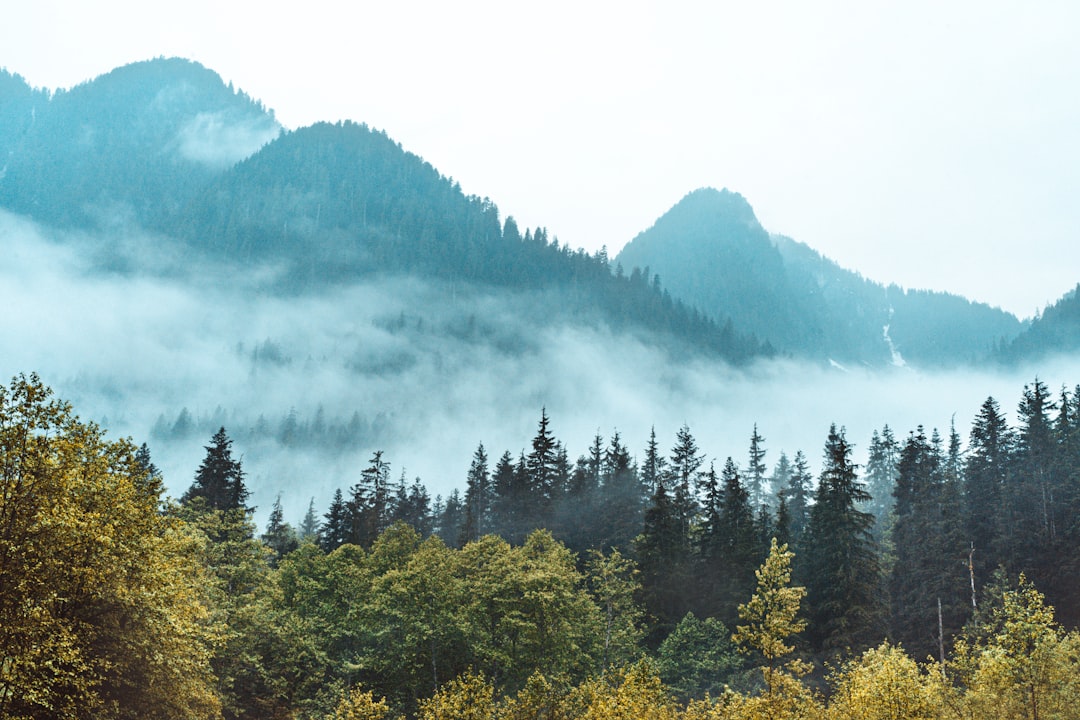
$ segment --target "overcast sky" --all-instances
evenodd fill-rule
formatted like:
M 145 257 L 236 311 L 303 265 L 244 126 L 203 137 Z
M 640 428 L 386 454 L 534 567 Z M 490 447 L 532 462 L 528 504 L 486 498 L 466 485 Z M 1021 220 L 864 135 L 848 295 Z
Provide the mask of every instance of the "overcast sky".
M 124 64 L 157 56 L 181 56 L 200 61 L 274 110 L 282 123 L 292 129 L 320 120 L 353 119 L 379 128 L 459 181 L 466 192 L 488 196 L 524 226 L 544 225 L 569 246 L 616 251 L 694 187 L 726 187 L 744 194 L 767 229 L 793 237 L 875 280 L 959 292 L 1028 317 L 1076 285 L 1080 275 L 1080 4 L 1073 2 L 703 2 L 597 2 L 557 0 L 526 4 L 498 0 L 260 3 L 191 0 L 167 5 L 143 0 L 36 0 L 10 4 L 0 25 L 0 65 L 45 88 L 68 87 Z

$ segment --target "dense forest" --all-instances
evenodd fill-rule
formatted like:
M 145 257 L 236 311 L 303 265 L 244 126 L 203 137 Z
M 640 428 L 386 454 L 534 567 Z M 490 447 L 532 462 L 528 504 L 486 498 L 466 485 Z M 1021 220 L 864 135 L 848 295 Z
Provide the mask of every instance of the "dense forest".
M 433 500 L 420 480 L 395 479 L 388 457 L 376 451 L 354 485 L 292 524 L 276 504 L 262 533 L 254 527 L 242 459 L 224 427 L 214 434 L 188 488 L 178 500 L 168 498 L 148 447 L 108 438 L 32 375 L 15 377 L 0 393 L 0 648 L 0 715 L 11 718 L 363 718 L 396 717 L 449 718 L 1066 717 L 1080 691 L 1076 561 L 1080 479 L 1080 388 L 1053 393 L 1038 379 L 1023 388 L 1014 427 L 992 397 L 983 403 L 964 443 L 954 426 L 944 435 L 918 427 L 901 440 L 887 426 L 874 434 L 865 469 L 856 466 L 843 428 L 829 428 L 816 479 L 803 452 L 767 463 L 767 440 L 753 427 L 745 461 L 707 459 L 688 427 L 679 428 L 668 452 L 653 435 L 638 461 L 618 436 L 593 438 L 586 455 L 571 461 L 543 409 L 531 444 L 493 459 L 481 444 L 463 475 L 464 491 Z

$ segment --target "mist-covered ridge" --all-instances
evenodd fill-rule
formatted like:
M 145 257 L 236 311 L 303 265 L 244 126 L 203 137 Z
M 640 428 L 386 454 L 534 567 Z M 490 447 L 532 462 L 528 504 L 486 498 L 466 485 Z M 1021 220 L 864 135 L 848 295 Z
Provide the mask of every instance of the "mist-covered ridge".
M 908 363 L 924 366 L 953 366 L 985 362 L 999 345 L 1017 336 L 1024 325 L 1010 313 L 951 294 L 913 290 L 877 283 L 842 267 L 803 244 L 786 237 L 769 234 L 758 221 L 746 199 L 732 191 L 703 188 L 690 193 L 624 248 L 616 259 L 626 267 L 649 267 L 673 294 L 710 315 L 722 313 L 738 327 L 749 327 L 779 350 L 804 357 L 878 366 Z

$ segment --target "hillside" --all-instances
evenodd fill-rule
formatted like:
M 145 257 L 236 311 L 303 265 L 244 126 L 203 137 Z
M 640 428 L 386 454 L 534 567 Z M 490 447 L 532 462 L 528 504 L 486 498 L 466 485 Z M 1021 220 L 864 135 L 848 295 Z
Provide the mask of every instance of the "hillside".
M 6 108 L 0 118 L 0 147 L 8 148 L 7 168 L 0 186 L 0 205 L 43 222 L 82 229 L 113 226 L 122 221 L 161 223 L 172 217 L 182 204 L 225 168 L 253 152 L 281 132 L 272 114 L 248 96 L 224 85 L 217 73 L 183 59 L 159 59 L 128 65 L 68 90 L 49 95 L 31 90 L 16 76 L 7 76 L 0 84 L 0 107 Z
M 659 276 L 674 295 L 710 315 L 725 314 L 739 327 L 750 327 L 779 350 L 799 356 L 874 366 L 910 362 L 921 365 L 952 365 L 983 360 L 1001 338 L 1014 338 L 1021 329 L 1020 321 L 1006 312 L 950 294 L 907 290 L 874 282 L 842 267 L 803 244 L 782 236 L 772 236 L 761 226 L 745 199 L 736 193 L 705 188 L 690 193 L 625 247 L 616 259 L 626 267 L 647 267 Z

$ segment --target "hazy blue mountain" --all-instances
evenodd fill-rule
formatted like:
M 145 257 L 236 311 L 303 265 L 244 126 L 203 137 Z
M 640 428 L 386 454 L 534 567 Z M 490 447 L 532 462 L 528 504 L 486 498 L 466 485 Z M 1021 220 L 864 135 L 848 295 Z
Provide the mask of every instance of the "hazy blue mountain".
M 218 273 L 243 273 L 247 279 L 264 277 L 260 292 L 315 292 L 381 276 L 403 274 L 443 283 L 452 295 L 464 284 L 543 293 L 522 323 L 578 322 L 652 335 L 662 343 L 738 361 L 770 351 L 752 338 L 680 304 L 641 275 L 614 274 L 605 257 L 561 247 L 542 229 L 519 229 L 511 219 L 503 221 L 491 200 L 464 195 L 457 184 L 383 134 L 358 123 L 319 124 L 284 133 L 270 112 L 199 64 L 179 59 L 159 59 L 129 65 L 52 96 L 34 91 L 14 74 L 0 77 L 2 148 L 9 148 L 0 182 L 0 206 L 48 225 L 82 231 L 81 241 L 93 267 L 115 271 L 189 275 L 203 260 L 215 265 Z
M 873 366 L 908 361 L 924 365 L 957 364 L 986 358 L 997 343 L 1016 336 L 1022 328 L 1020 321 L 1009 313 L 947 293 L 906 290 L 870 281 L 790 238 L 768 235 L 741 194 L 708 188 L 693 191 L 628 244 L 617 258 L 624 267 L 648 267 L 675 296 L 718 318 L 731 318 L 737 327 L 753 328 L 757 335 L 785 353 L 847 363 L 865 363 Z
M 1055 303 L 1044 310 L 1030 325 L 1024 332 L 1007 344 L 1003 344 L 998 354 L 999 358 L 1006 362 L 1016 363 L 1027 360 L 1033 360 L 1056 354 L 1080 352 L 1080 284 Z
M 113 225 L 133 219 L 143 223 L 169 217 L 212 178 L 277 135 L 280 129 L 272 114 L 250 98 L 226 86 L 217 74 L 194 62 L 180 59 L 158 59 L 128 65 L 52 96 L 30 93 L 9 77 L 0 81 L 2 146 L 8 148 L 7 169 L 0 183 L 0 205 L 52 224 L 80 227 Z M 16 120 L 7 120 L 9 103 Z

